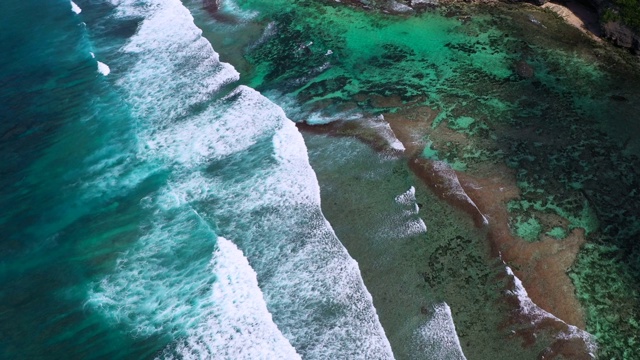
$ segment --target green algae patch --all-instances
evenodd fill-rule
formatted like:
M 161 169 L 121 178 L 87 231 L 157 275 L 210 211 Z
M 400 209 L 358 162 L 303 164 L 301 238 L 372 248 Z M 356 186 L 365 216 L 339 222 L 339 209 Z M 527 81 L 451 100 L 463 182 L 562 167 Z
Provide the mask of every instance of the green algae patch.
M 433 148 L 433 142 L 429 140 L 426 145 L 421 154 L 422 157 L 428 159 L 435 161 L 442 161 L 446 163 L 454 170 L 459 171 L 463 171 L 467 170 L 467 163 L 458 159 L 454 157 L 448 156 L 449 154 L 445 154 L 445 156 L 441 156 L 439 151 Z
M 567 237 L 567 231 L 562 227 L 557 226 L 553 228 L 544 234 L 558 240 L 559 240 L 563 239 Z
M 433 143 L 432 141 L 428 141 L 421 155 L 425 158 L 427 159 L 434 160 L 440 160 L 439 158 L 438 151 L 432 148 Z
M 568 224 L 568 231 L 578 228 L 584 229 L 587 236 L 598 230 L 600 224 L 597 216 L 587 201 L 583 202 L 581 207 L 565 209 L 557 205 L 552 198 L 547 197 L 546 199 L 533 201 L 527 199 L 513 200 L 507 204 L 507 209 L 512 215 L 512 226 L 514 229 L 514 234 L 528 241 L 534 241 L 538 239 L 540 234 L 544 232 L 549 236 L 558 239 L 564 239 L 567 235 L 567 231 L 563 227 L 546 225 L 542 224 L 533 217 L 527 217 L 537 213 L 549 213 L 557 215 L 567 220 Z M 544 193 L 539 189 L 533 192 L 530 188 L 524 192 L 530 198 L 532 193 L 539 194 Z M 527 188 L 524 183 L 519 183 L 521 188 Z
M 637 321 L 640 317 L 640 305 L 638 301 L 640 294 L 637 285 L 639 273 L 637 258 L 630 262 L 621 255 L 622 249 L 616 246 L 601 244 L 588 243 L 583 248 L 569 274 L 576 288 L 576 293 L 585 310 L 587 325 L 587 331 L 594 335 L 599 345 L 599 358 L 606 359 L 633 359 L 637 354 L 636 350 L 640 340 L 640 325 Z
M 462 116 L 457 118 L 449 120 L 447 124 L 448 128 L 461 133 L 465 134 L 470 137 L 477 135 L 482 132 L 489 132 L 490 130 L 488 126 L 485 123 L 468 116 Z
M 542 231 L 542 227 L 538 220 L 532 217 L 525 220 L 519 215 L 513 224 L 516 235 L 521 238 L 529 242 L 533 242 L 538 240 Z
M 456 119 L 450 120 L 448 124 L 449 128 L 453 129 L 454 130 L 467 130 L 469 129 L 471 125 L 475 123 L 475 119 L 472 118 L 467 116 L 463 116 Z
M 505 81 L 512 75 L 511 63 L 516 59 L 510 51 L 496 52 L 494 44 L 504 38 L 504 34 L 495 27 L 487 26 L 491 16 L 477 14 L 469 21 L 461 21 L 454 17 L 444 17 L 437 13 L 428 13 L 407 17 L 397 17 L 379 13 L 363 11 L 338 4 L 304 1 L 289 12 L 275 11 L 277 7 L 264 1 L 238 1 L 245 10 L 257 9 L 262 20 L 272 22 L 274 30 L 256 45 L 248 48 L 247 59 L 260 68 L 249 83 L 273 98 L 273 92 L 294 94 L 299 106 L 311 111 L 324 107 L 324 101 L 331 100 L 336 107 L 339 102 L 350 102 L 358 94 L 373 94 L 381 96 L 399 96 L 405 101 L 418 97 L 424 98 L 423 103 L 441 112 L 433 124 L 435 128 L 454 109 L 459 107 L 447 100 L 451 96 L 460 96 L 459 82 L 471 82 L 460 77 L 473 76 L 476 82 L 486 79 L 485 83 Z M 360 103 L 363 110 L 377 112 L 377 108 Z

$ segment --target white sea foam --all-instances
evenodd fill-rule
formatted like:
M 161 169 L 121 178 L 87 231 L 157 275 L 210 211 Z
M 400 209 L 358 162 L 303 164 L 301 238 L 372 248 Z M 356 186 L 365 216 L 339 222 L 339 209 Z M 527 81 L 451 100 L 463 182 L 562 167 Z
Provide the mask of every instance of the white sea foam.
M 269 23 L 268 23 L 259 39 L 257 40 L 248 47 L 249 50 L 252 49 L 256 48 L 261 45 L 263 44 L 274 36 L 278 33 L 278 29 L 276 24 L 275 22 L 271 22 Z
M 390 126 L 389 123 L 385 121 L 383 115 L 380 115 L 374 118 L 365 119 L 365 124 L 370 128 L 375 129 L 380 136 L 385 140 L 391 149 L 396 150 L 400 152 L 404 152 L 406 150 L 403 144 L 398 140 Z
M 402 224 L 401 232 L 399 235 L 406 237 L 414 236 L 423 233 L 427 233 L 427 227 L 423 220 L 418 216 L 419 208 L 415 195 L 415 189 L 412 185 L 408 191 L 395 197 L 395 201 L 402 209 L 399 213 L 400 218 L 391 219 L 398 224 Z
M 459 360 L 466 359 L 461 348 L 449 306 L 445 303 L 442 303 L 433 305 L 431 318 L 417 330 L 413 337 L 413 346 L 415 347 L 414 354 L 426 354 L 425 358 L 443 360 Z
M 157 218 L 132 249 L 122 256 L 116 273 L 95 286 L 89 303 L 115 320 L 128 324 L 140 334 L 167 334 L 184 339 L 167 348 L 166 356 L 197 357 L 215 349 L 229 334 L 215 324 L 231 327 L 243 334 L 256 334 L 254 319 L 262 329 L 271 329 L 263 342 L 241 354 L 229 347 L 228 356 L 258 356 L 260 345 L 268 358 L 285 358 L 297 356 L 273 330 L 268 313 L 255 304 L 248 307 L 252 315 L 246 315 L 233 298 L 258 300 L 261 296 L 247 274 L 219 284 L 222 298 L 202 296 L 208 286 L 215 287 L 210 271 L 193 252 L 214 241 L 210 226 L 237 244 L 255 271 L 267 306 L 277 327 L 303 358 L 390 359 L 392 353 L 356 263 L 348 254 L 321 213 L 318 183 L 310 166 L 302 136 L 280 108 L 252 89 L 241 86 L 218 100 L 221 87 L 237 80 L 239 75 L 230 65 L 222 63 L 179 0 L 114 0 L 116 18 L 144 17 L 136 33 L 120 51 L 123 56 L 115 82 L 134 113 L 138 140 L 137 160 L 165 168 L 169 175 L 167 187 L 141 201 L 141 205 Z M 228 249 L 215 255 L 218 265 L 239 259 L 238 251 Z M 213 272 L 246 273 L 250 271 L 237 260 L 233 265 L 221 265 Z M 240 336 L 236 345 L 249 347 Z M 227 304 L 219 314 L 219 304 Z M 199 259 L 191 265 L 187 259 Z
M 337 113 L 329 115 L 319 111 L 311 111 L 311 112 L 301 109 L 295 97 L 289 94 L 283 94 L 276 90 L 268 90 L 263 95 L 279 105 L 284 110 L 288 117 L 296 122 L 301 122 L 303 121 L 311 125 L 320 125 L 329 123 L 340 120 L 360 120 L 364 118 L 364 116 L 361 112 Z
M 248 21 L 253 19 L 260 14 L 256 11 L 244 10 L 233 0 L 225 0 L 221 1 L 222 5 L 222 11 L 224 12 L 233 14 L 237 18 L 244 21 Z
M 229 114 L 242 110 L 263 122 L 276 125 L 263 127 L 261 145 L 242 146 L 237 149 L 245 153 L 239 162 L 228 163 L 224 158 L 212 164 L 218 169 L 212 175 L 189 171 L 172 183 L 172 194 L 166 196 L 166 203 L 175 206 L 196 202 L 216 204 L 216 207 L 203 207 L 200 212 L 207 218 L 223 225 L 223 234 L 237 240 L 259 276 L 262 289 L 279 328 L 304 357 L 311 358 L 341 357 L 352 358 L 391 358 L 392 354 L 360 276 L 357 265 L 340 244 L 319 208 L 319 190 L 315 176 L 308 162 L 306 149 L 301 135 L 280 109 L 252 89 L 240 87 L 238 93 L 220 101 L 228 104 Z M 240 138 L 250 138 L 255 130 L 240 123 L 228 122 Z M 228 150 L 234 137 L 220 137 L 217 146 Z M 190 169 L 200 162 L 190 160 L 179 163 Z M 182 128 L 177 127 L 173 130 L 182 135 Z
M 264 301 L 254 272 L 240 250 L 227 239 L 217 238 L 217 248 L 210 257 L 216 241 L 212 231 L 204 224 L 196 213 L 188 210 L 175 212 L 176 217 L 164 218 L 150 226 L 150 230 L 138 240 L 133 248 L 120 255 L 117 261 L 117 271 L 93 286 L 86 305 L 104 312 L 112 321 L 128 324 L 137 336 L 168 335 L 182 340 L 165 350 L 161 357 L 251 359 L 299 359 L 299 356 L 274 323 Z
M 410 206 L 408 205 L 414 205 L 414 212 L 418 214 L 419 208 L 416 202 L 415 191 L 415 187 L 411 186 L 409 190 L 406 192 L 402 194 L 395 197 L 395 201 L 399 204 Z
M 113 321 L 128 324 L 137 336 L 166 335 L 176 337 L 184 335 L 186 330 L 198 324 L 198 316 L 211 313 L 216 305 L 210 290 L 215 278 L 208 264 L 215 245 L 215 236 L 193 212 L 175 212 L 175 217 L 159 216 L 154 223 L 145 226 L 146 232 L 136 242 L 134 246 L 119 256 L 117 260 L 116 271 L 95 284 L 89 294 L 87 305 L 102 312 Z M 190 257 L 191 263 L 187 268 L 177 255 Z M 193 238 L 198 238 L 199 242 L 194 242 Z
M 98 71 L 99 72 L 104 76 L 105 76 L 109 75 L 110 71 L 111 71 L 108 65 L 99 61 L 97 61 L 97 65 Z
M 543 323 L 547 319 L 552 319 L 564 323 L 561 319 L 537 306 L 530 298 L 520 279 L 516 276 L 510 267 L 506 265 L 506 271 L 507 275 L 513 278 L 514 284 L 513 290 L 507 290 L 507 293 L 513 295 L 518 299 L 520 311 L 535 323 L 533 324 Z M 588 350 L 594 359 L 597 349 L 596 342 L 592 335 L 572 325 L 567 324 L 567 330 L 559 333 L 555 335 L 556 338 L 566 340 L 578 338 L 582 340 L 588 347 Z
M 72 1 L 70 1 L 71 9 L 74 13 L 79 14 L 80 14 L 82 10 L 81 9 L 77 4 Z
M 263 97 L 253 89 L 244 86 L 240 86 L 216 103 L 207 111 L 198 116 L 193 116 L 180 123 L 169 126 L 155 133 L 146 143 L 149 150 L 153 151 L 153 156 L 167 158 L 171 161 L 178 162 L 185 166 L 197 166 L 213 159 L 219 159 L 246 150 L 260 140 L 269 139 L 275 134 L 276 127 L 281 125 L 275 120 L 284 115 L 282 110 L 265 101 Z M 241 102 L 242 106 L 228 106 L 228 102 Z M 253 116 L 257 112 L 261 116 Z M 242 129 L 237 128 L 242 124 Z M 250 108 L 252 112 L 246 111 Z
M 442 161 L 434 161 L 434 168 L 440 175 L 444 176 L 448 183 L 444 187 L 448 189 L 449 195 L 453 196 L 462 200 L 468 203 L 474 207 L 479 214 L 481 214 L 484 226 L 485 224 L 486 226 L 489 222 L 485 215 L 483 214 L 472 199 L 468 195 L 460 183 L 458 177 L 448 164 Z
M 201 36 L 201 30 L 194 25 L 192 15 L 179 1 L 169 0 L 141 1 L 126 0 L 120 2 L 116 13 L 123 17 L 140 16 L 145 17 L 136 34 L 121 51 L 125 53 L 138 56 L 138 60 L 130 70 L 129 75 L 120 80 L 119 85 L 127 89 L 130 103 L 135 106 L 135 112 L 146 121 L 152 121 L 156 129 L 165 124 L 187 115 L 194 107 L 210 99 L 224 85 L 238 80 L 239 74 L 231 65 L 220 62 L 218 54 L 214 52 L 209 42 Z M 142 137 L 152 137 L 151 133 L 143 134 Z
M 255 273 L 242 253 L 233 243 L 223 238 L 218 238 L 218 249 L 214 254 L 212 269 L 218 280 L 211 286 L 215 311 L 207 316 L 205 321 L 196 328 L 190 331 L 190 335 L 176 346 L 165 351 L 164 358 L 194 359 L 212 358 L 227 359 L 301 359 L 295 350 L 273 322 L 260 291 Z

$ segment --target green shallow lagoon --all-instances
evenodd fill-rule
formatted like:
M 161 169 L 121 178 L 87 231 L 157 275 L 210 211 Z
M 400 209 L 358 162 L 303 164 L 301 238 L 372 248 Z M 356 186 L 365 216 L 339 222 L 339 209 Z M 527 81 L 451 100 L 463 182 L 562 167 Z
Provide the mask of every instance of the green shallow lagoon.
M 637 190 L 640 173 L 640 129 L 637 124 L 640 111 L 640 72 L 637 59 L 610 46 L 595 43 L 551 13 L 527 5 L 471 6 L 455 5 L 418 14 L 392 15 L 373 10 L 369 11 L 329 1 L 274 1 L 238 0 L 238 6 L 252 16 L 232 25 L 216 22 L 205 27 L 226 43 L 209 37 L 222 58 L 244 69 L 242 81 L 258 89 L 283 108 L 292 120 L 318 123 L 396 112 L 405 107 L 425 105 L 439 112 L 433 123 L 434 130 L 444 126 L 461 135 L 462 140 L 443 139 L 429 133 L 426 154 L 480 178 L 488 167 L 505 164 L 512 169 L 522 196 L 508 205 L 513 233 L 527 241 L 537 242 L 544 233 L 560 242 L 573 228 L 585 228 L 588 240 L 569 272 L 587 316 L 587 330 L 597 337 L 600 358 L 630 358 L 638 342 L 640 311 L 640 271 L 640 195 Z M 262 34 L 253 27 L 253 37 L 243 37 L 243 57 L 238 56 L 239 45 L 227 40 L 241 35 L 247 21 L 267 29 Z M 562 217 L 561 224 L 546 221 L 550 215 Z

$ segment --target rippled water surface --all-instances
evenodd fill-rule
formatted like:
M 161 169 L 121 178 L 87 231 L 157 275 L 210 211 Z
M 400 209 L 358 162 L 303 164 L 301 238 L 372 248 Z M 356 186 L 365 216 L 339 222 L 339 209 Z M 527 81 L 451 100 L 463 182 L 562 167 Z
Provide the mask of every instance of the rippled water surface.
M 0 209 L 0 357 L 13 359 L 164 358 L 472 359 L 535 358 L 552 341 L 544 337 L 524 350 L 504 301 L 505 265 L 493 253 L 484 233 L 463 213 L 451 207 L 412 173 L 404 159 L 376 148 L 375 139 L 347 131 L 338 137 L 307 130 L 303 137 L 294 122 L 316 125 L 346 120 L 382 127 L 386 118 L 425 118 L 418 157 L 443 162 L 461 174 L 481 179 L 504 167 L 520 193 L 506 204 L 511 233 L 524 243 L 563 242 L 573 233 L 583 231 L 586 241 L 568 272 L 583 310 L 587 331 L 595 336 L 602 358 L 630 356 L 640 332 L 640 255 L 637 245 L 640 223 L 638 116 L 640 93 L 638 68 L 626 54 L 593 43 L 549 14 L 527 7 L 455 6 L 406 15 L 388 14 L 330 1 L 228 0 L 215 12 L 210 2 L 169 0 L 119 1 L 27 0 L 0 4 Z

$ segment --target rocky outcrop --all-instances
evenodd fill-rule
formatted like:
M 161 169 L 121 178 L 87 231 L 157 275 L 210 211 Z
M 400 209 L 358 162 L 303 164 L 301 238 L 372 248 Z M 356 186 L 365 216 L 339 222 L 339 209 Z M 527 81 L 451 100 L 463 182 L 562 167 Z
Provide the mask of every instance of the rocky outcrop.
M 409 14 L 414 12 L 414 9 L 410 6 L 394 0 L 390 0 L 388 4 L 388 11 L 393 12 L 391 13 L 405 14 Z
M 203 0 L 202 3 L 203 8 L 207 11 L 211 13 L 215 13 L 219 11 L 221 6 L 221 0 Z
M 550 1 L 548 0 L 531 0 L 531 2 L 537 5 L 543 5 L 548 2 Z
M 610 21 L 602 24 L 602 29 L 604 37 L 608 39 L 618 46 L 628 48 L 637 54 L 640 54 L 640 32 L 633 30 L 617 21 Z
M 629 49 L 636 54 L 640 54 L 640 29 L 635 30 L 625 24 L 625 16 L 628 16 L 625 11 L 621 11 L 615 0 L 579 0 L 577 1 L 594 10 L 597 14 L 600 23 L 601 33 L 603 37 L 618 46 Z M 546 0 L 538 0 L 541 1 L 548 1 Z
M 417 10 L 432 7 L 434 7 L 439 4 L 439 0 L 411 0 L 410 2 L 410 6 Z
M 532 78 L 534 75 L 534 68 L 524 60 L 519 60 L 521 61 L 516 62 L 515 66 L 516 74 L 522 78 L 527 79 Z

